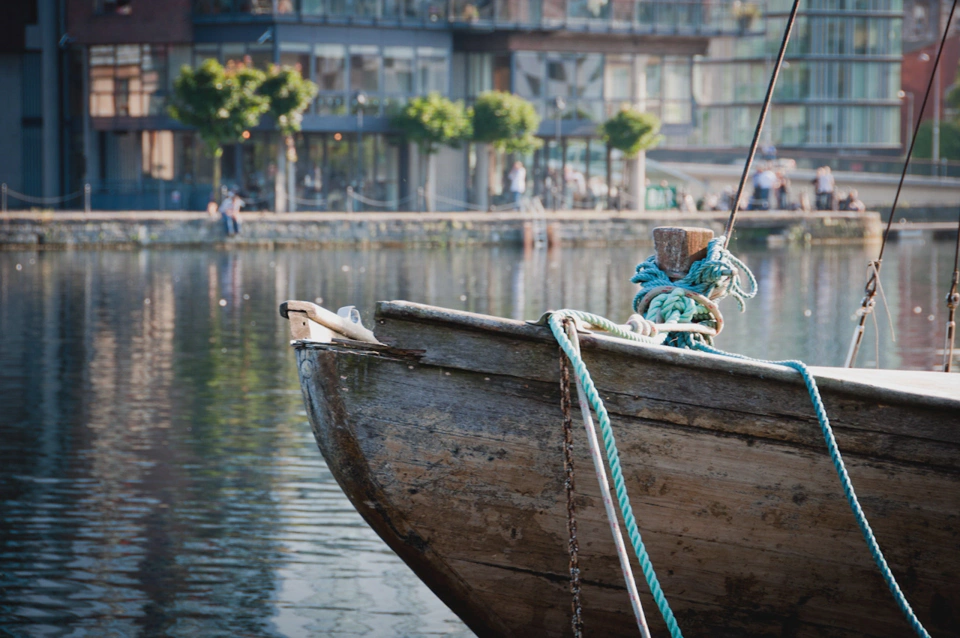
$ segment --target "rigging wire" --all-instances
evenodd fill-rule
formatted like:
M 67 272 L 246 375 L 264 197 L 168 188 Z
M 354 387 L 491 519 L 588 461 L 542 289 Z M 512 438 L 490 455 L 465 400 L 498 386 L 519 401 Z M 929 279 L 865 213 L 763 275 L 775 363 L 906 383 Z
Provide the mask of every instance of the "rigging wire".
M 943 372 L 951 372 L 955 343 L 956 324 L 955 319 L 956 310 L 960 302 L 960 293 L 958 293 L 958 284 L 960 284 L 960 217 L 958 217 L 957 237 L 955 251 L 954 266 L 950 289 L 946 297 L 946 303 L 948 310 L 948 316 L 946 325 L 943 368 Z
M 883 256 L 897 208 L 903 186 L 920 128 L 915 126 L 906 156 L 887 224 L 883 235 L 879 254 L 873 265 L 872 271 L 865 286 L 865 295 L 857 312 L 859 320 L 854 332 L 848 352 L 844 367 L 853 367 L 863 337 L 866 318 L 873 311 Z M 919 112 L 921 120 L 928 102 L 953 19 L 958 0 L 953 0 L 951 8 L 944 30 Z
M 761 134 L 769 109 L 773 94 L 798 12 L 800 0 L 794 0 L 785 28 L 781 44 L 763 103 L 746 162 L 741 176 L 725 231 L 726 240 L 724 247 L 725 249 L 729 243 L 740 207 L 740 202 L 747 178 L 751 170 Z

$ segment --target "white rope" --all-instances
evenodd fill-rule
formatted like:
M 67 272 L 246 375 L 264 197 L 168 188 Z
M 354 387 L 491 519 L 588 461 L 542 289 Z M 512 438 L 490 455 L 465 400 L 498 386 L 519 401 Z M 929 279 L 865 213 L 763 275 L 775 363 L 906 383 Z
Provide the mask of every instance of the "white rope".
M 434 199 L 441 202 L 477 211 L 485 211 L 485 209 L 470 203 L 450 198 L 440 195 L 435 195 Z
M 578 399 L 592 460 L 594 465 L 607 518 L 616 547 L 618 557 L 633 610 L 641 635 L 645 638 L 651 638 L 640 601 L 639 595 L 626 549 L 613 500 L 604 462 L 601 453 L 595 426 L 590 412 L 590 408 L 579 375 L 575 375 Z M 570 322 L 566 327 L 567 334 L 577 355 L 580 355 L 579 341 L 574 322 Z
M 316 205 L 325 205 L 327 200 L 323 198 L 318 198 L 310 199 L 295 197 L 294 200 L 297 204 L 318 206 Z
M 365 197 L 353 191 L 349 193 L 349 196 L 358 201 L 367 205 L 387 208 L 396 206 L 397 207 L 411 199 L 409 196 L 393 201 L 381 201 Z

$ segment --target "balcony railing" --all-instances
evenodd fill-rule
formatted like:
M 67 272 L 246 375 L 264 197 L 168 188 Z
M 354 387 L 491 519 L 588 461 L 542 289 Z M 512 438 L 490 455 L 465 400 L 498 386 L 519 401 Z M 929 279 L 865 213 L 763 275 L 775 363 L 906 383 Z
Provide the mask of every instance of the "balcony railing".
M 197 22 L 279 21 L 372 23 L 390 25 L 489 29 L 493 27 L 508 29 L 552 29 L 674 34 L 681 35 L 717 35 L 758 34 L 764 31 L 763 4 L 730 0 L 194 0 L 194 9 Z

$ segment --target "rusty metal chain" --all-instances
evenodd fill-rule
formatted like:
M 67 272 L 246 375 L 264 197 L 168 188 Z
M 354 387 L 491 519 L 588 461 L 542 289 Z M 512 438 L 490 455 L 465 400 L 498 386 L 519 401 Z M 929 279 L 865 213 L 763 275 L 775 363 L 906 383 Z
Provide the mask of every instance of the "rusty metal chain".
M 571 625 L 574 638 L 582 638 L 581 576 L 578 556 L 579 548 L 577 534 L 577 524 L 575 506 L 575 485 L 573 451 L 570 381 L 570 367 L 566 356 L 561 348 L 560 355 L 561 406 L 563 414 L 563 450 L 567 507 L 567 523 L 569 539 L 568 545 L 569 557 L 570 587 L 572 598 L 571 606 L 572 612 Z M 572 320 L 564 319 L 565 325 Z

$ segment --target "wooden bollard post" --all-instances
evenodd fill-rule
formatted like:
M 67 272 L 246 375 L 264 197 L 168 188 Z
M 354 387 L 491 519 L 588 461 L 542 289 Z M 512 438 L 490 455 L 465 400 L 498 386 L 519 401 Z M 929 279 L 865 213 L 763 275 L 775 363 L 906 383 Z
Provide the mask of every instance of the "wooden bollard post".
M 558 223 L 551 223 L 547 225 L 546 232 L 547 237 L 546 238 L 548 248 L 557 248 L 560 244 L 560 229 Z
M 686 275 L 689 271 L 691 264 L 705 257 L 709 241 L 715 236 L 712 230 L 705 228 L 683 227 L 658 227 L 653 230 L 653 235 L 658 267 L 673 280 L 679 279 Z
M 525 251 L 529 251 L 533 249 L 534 243 L 534 231 L 532 222 L 524 222 L 522 228 L 523 246 Z

